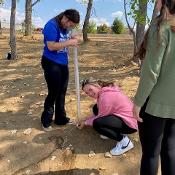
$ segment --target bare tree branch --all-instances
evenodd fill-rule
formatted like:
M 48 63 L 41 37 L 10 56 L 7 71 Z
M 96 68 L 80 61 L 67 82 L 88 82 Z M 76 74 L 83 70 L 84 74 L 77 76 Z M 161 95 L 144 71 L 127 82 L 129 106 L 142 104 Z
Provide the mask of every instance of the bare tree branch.
M 136 22 L 135 20 L 132 28 L 130 24 L 129 25 L 128 17 L 127 13 L 126 6 L 127 5 L 126 0 L 124 0 L 124 10 L 126 22 L 129 30 L 133 37 L 134 50 L 133 55 L 133 60 L 136 52 L 136 34 L 134 30 L 135 24 L 136 26 Z
M 32 5 L 32 7 L 36 5 L 37 3 L 41 1 L 42 0 L 36 0 Z
M 97 17 L 96 10 L 93 6 L 92 8 L 92 14 L 90 15 L 95 15 L 93 16 Z
M 124 9 L 126 22 L 128 27 L 130 31 L 131 32 L 132 32 L 136 23 L 136 22 L 135 20 L 134 24 L 132 28 L 129 23 L 127 14 L 126 5 L 127 5 L 126 0 L 124 0 Z

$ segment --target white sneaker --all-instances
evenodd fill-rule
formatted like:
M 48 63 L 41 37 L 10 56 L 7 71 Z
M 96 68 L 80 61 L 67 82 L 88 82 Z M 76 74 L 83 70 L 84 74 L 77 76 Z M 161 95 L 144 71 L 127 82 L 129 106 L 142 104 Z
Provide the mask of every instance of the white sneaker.
M 130 139 L 126 136 L 119 142 L 118 142 L 114 148 L 110 150 L 111 155 L 118 156 L 116 155 L 120 155 L 128 151 L 134 147 L 134 146 Z
M 67 124 L 68 125 L 76 125 L 76 121 L 75 120 L 71 120 L 71 118 Z
M 47 132 L 52 131 L 53 130 L 52 126 L 46 127 L 42 126 L 43 130 Z
M 100 135 L 100 138 L 105 140 L 109 139 L 109 138 L 103 135 Z

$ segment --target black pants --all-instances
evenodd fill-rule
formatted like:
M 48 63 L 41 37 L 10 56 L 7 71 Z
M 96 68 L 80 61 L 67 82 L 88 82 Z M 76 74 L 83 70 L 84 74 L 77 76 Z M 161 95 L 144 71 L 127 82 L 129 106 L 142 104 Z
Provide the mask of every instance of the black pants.
M 114 115 L 108 115 L 110 116 L 106 116 L 98 118 L 93 121 L 93 128 L 99 133 L 112 139 L 117 141 L 121 141 L 123 138 L 123 134 L 130 134 L 136 132 L 136 130 L 132 128 L 131 128 L 125 124 L 125 123 L 121 118 Z M 93 110 L 94 115 L 96 115 L 98 114 L 98 110 L 97 105 L 94 105 Z
M 48 90 L 48 94 L 45 100 L 44 106 L 44 110 L 41 117 L 41 121 L 44 127 L 48 127 L 51 124 L 54 112 L 54 105 L 55 107 L 55 123 L 59 125 L 60 124 L 65 124 L 68 122 L 66 117 L 65 104 L 65 95 L 67 90 L 69 74 L 68 66 L 57 64 L 52 61 L 51 61 L 43 56 L 41 61 L 42 67 L 44 71 L 45 81 L 46 79 Z
M 139 134 L 142 147 L 142 152 L 141 167 L 140 174 L 143 175 L 157 175 L 158 170 L 159 158 L 160 155 L 161 159 L 161 165 L 162 175 L 175 175 L 175 119 L 167 119 L 153 116 L 146 113 L 145 111 L 146 103 L 141 110 L 141 111 L 140 115 L 143 120 L 142 124 L 139 121 Z

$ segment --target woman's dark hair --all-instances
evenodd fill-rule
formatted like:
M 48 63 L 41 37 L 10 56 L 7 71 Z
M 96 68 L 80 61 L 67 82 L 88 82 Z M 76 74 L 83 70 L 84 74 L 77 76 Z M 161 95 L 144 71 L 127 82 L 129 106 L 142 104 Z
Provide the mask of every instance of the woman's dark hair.
M 63 17 L 64 16 L 65 16 L 71 21 L 74 23 L 78 24 L 80 21 L 80 16 L 78 11 L 74 9 L 69 9 L 67 10 L 66 10 L 55 17 L 55 19 L 59 25 L 61 24 L 61 20 Z
M 82 89 L 86 86 L 84 85 L 90 84 L 91 85 L 103 87 L 107 87 L 114 86 L 114 83 L 112 82 L 106 81 L 96 80 L 92 78 L 88 78 L 90 79 L 84 79 L 82 83 Z
M 78 11 L 74 9 L 69 9 L 65 11 L 64 10 L 64 15 L 71 21 L 77 24 L 80 22 L 80 16 Z
M 161 3 L 162 1 L 162 6 L 160 11 L 160 15 L 156 18 L 155 22 L 157 22 L 158 30 L 159 37 L 161 35 L 160 32 L 160 28 L 161 24 L 164 20 L 168 19 L 168 12 L 172 15 L 174 15 L 175 13 L 175 1 L 173 0 L 162 0 Z M 149 28 L 145 34 L 144 39 L 138 51 L 135 56 L 136 57 L 140 59 L 141 60 L 143 60 L 145 57 L 147 45 L 148 36 L 149 32 Z M 170 25 L 172 29 L 173 32 L 175 32 L 175 23 L 173 24 L 171 23 Z

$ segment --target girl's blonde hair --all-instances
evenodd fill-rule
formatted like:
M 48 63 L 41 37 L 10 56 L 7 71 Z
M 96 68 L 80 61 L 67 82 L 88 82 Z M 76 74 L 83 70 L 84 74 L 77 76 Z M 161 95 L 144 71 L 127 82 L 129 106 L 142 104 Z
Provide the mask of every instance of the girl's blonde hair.
M 96 80 L 91 77 L 92 78 L 85 79 L 83 80 L 82 85 L 82 90 L 85 86 L 85 85 L 89 84 L 94 86 L 101 87 L 107 87 L 114 86 L 114 83 L 109 81 Z

